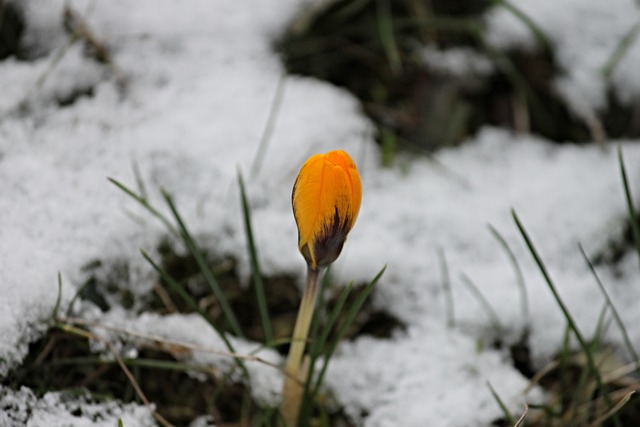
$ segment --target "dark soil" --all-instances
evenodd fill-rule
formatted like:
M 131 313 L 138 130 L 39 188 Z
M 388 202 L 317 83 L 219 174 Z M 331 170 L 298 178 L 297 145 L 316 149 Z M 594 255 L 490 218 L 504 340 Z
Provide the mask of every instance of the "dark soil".
M 399 148 L 415 152 L 431 152 L 441 147 L 456 145 L 486 124 L 537 134 L 556 142 L 588 142 L 598 138 L 592 127 L 570 112 L 565 102 L 554 88 L 553 81 L 564 73 L 556 63 L 552 45 L 540 43 L 534 49 L 505 52 L 496 51 L 484 42 L 482 17 L 493 2 L 436 0 L 422 2 L 381 0 L 375 1 L 346 0 L 335 2 L 303 24 L 295 21 L 290 32 L 277 42 L 277 47 L 289 72 L 325 80 L 349 90 L 361 101 L 362 109 L 378 127 L 378 139 L 385 153 Z M 421 50 L 428 45 L 440 48 L 469 47 L 486 56 L 493 63 L 496 73 L 487 77 L 461 78 L 443 74 L 429 68 L 421 58 Z M 640 106 L 622 104 L 612 92 L 606 109 L 600 112 L 599 119 L 606 135 L 611 138 L 635 137 L 640 135 Z M 394 46 L 395 53 L 390 53 L 389 44 Z

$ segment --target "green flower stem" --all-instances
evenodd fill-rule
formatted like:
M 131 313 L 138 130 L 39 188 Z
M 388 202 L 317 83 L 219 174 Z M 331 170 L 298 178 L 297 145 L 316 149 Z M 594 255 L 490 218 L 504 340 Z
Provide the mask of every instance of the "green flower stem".
M 309 267 L 307 273 L 307 279 L 294 328 L 285 370 L 286 376 L 284 381 L 283 394 L 281 409 L 282 418 L 286 427 L 292 427 L 296 425 L 298 415 L 301 401 L 304 383 L 306 379 L 306 366 L 302 364 L 303 356 L 319 288 L 318 284 L 319 270 Z

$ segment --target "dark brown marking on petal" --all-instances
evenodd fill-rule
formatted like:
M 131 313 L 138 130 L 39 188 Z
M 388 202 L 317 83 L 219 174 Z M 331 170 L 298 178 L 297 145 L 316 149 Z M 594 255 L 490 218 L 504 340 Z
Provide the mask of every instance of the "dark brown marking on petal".
M 310 251 L 308 243 L 305 243 L 300 249 L 300 251 L 307 263 L 313 267 L 315 267 L 313 264 L 313 260 Z
M 314 249 L 317 266 L 326 266 L 335 261 L 340 254 L 345 241 L 350 230 L 350 213 L 346 212 L 345 218 L 341 216 L 338 207 L 336 206 L 333 218 L 324 228 L 320 233 L 314 243 Z
M 296 207 L 294 201 L 295 196 L 298 184 L 300 177 L 300 175 L 298 175 L 294 183 L 294 184 L 291 196 L 291 202 L 294 213 L 294 217 L 296 213 Z
M 300 175 L 298 175 L 294 183 L 294 184 L 291 197 L 291 202 L 295 220 L 296 220 L 297 223 L 298 218 L 298 214 L 297 210 L 296 205 L 294 202 L 294 200 L 297 189 L 298 184 L 300 179 Z M 299 227 L 297 227 L 298 233 L 298 245 L 300 242 L 300 232 Z M 303 252 L 303 255 L 308 262 L 309 262 L 310 257 L 309 255 L 309 259 Z

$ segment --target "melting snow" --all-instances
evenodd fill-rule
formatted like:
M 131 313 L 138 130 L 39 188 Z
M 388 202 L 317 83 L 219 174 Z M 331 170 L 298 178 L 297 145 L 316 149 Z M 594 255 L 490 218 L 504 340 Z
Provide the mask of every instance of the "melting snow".
M 497 337 L 509 345 L 517 341 L 527 326 L 533 358 L 539 367 L 558 351 L 565 322 L 516 230 L 509 210 L 514 207 L 541 253 L 561 293 L 585 334 L 592 334 L 603 301 L 575 244 L 580 241 L 591 255 L 601 251 L 612 236 L 619 234 L 626 211 L 614 147 L 553 145 L 543 140 L 487 127 L 460 148 L 442 151 L 436 157 L 447 171 L 422 158 L 406 159 L 407 170 L 381 169 L 371 127 L 352 96 L 328 84 L 292 76 L 286 77 L 283 105 L 259 172 L 247 182 L 264 273 L 303 273 L 290 206 L 290 190 L 300 164 L 309 154 L 340 148 L 350 152 L 363 172 L 364 196 L 360 218 L 334 271 L 342 282 L 370 280 L 385 263 L 389 266 L 374 296 L 374 303 L 404 321 L 408 327 L 387 340 L 364 338 L 342 345 L 331 366 L 326 385 L 349 415 L 369 426 L 480 426 L 502 416 L 485 383 L 489 381 L 516 414 L 524 408 L 526 379 L 511 366 L 507 352 L 487 345 Z M 163 228 L 105 179 L 111 176 L 133 187 L 132 162 L 138 165 L 155 202 L 160 186 L 169 190 L 193 232 L 208 249 L 238 257 L 244 276 L 249 272 L 236 183 L 237 167 L 248 176 L 283 68 L 270 43 L 303 8 L 305 2 L 256 0 L 240 3 L 200 0 L 185 3 L 166 0 L 71 1 L 98 38 L 109 44 L 117 71 L 94 62 L 74 45 L 54 69 L 51 62 L 66 39 L 60 19 L 65 1 L 24 1 L 29 20 L 25 40 L 43 50 L 31 63 L 5 59 L 0 65 L 0 224 L 0 376 L 20 363 L 30 343 L 45 331 L 57 296 L 57 272 L 63 273 L 63 304 L 67 304 L 83 277 L 81 267 L 94 260 L 128 264 L 128 287 L 139 295 L 149 291 L 154 276 L 138 252 L 141 247 L 151 251 L 165 234 Z M 568 1 L 514 2 L 542 26 L 555 45 L 568 77 L 557 83 L 577 104 L 601 108 L 606 87 L 597 73 L 620 38 L 639 18 L 632 1 Z M 113 425 L 113 418 L 122 417 L 127 427 L 154 425 L 146 408 L 133 405 L 99 404 L 50 393 L 40 398 L 25 388 L 15 391 L 0 389 L 4 425 Z M 117 309 L 103 315 L 87 310 L 87 316 L 147 333 L 157 333 L 224 350 L 218 337 L 197 316 L 133 316 Z M 629 253 L 615 270 L 603 267 L 600 272 L 635 343 L 640 341 L 638 261 Z M 487 17 L 492 43 L 503 48 L 532 41 L 532 35 L 501 8 Z M 487 223 L 500 231 L 516 254 L 527 283 L 531 317 L 524 319 L 514 272 L 503 249 L 488 231 Z M 615 89 L 637 97 L 639 49 L 633 47 L 612 76 Z M 263 401 L 276 400 L 280 379 L 274 368 L 256 363 L 252 368 L 256 396 Z M 463 272 L 473 279 L 494 308 L 505 330 L 498 337 L 490 318 L 461 282 Z M 451 275 L 456 327 L 447 328 L 439 252 L 445 254 Z M 640 145 L 621 141 L 634 190 L 640 192 Z M 226 366 L 228 358 L 195 353 L 193 361 Z M 54 102 L 89 88 L 92 93 L 61 109 Z M 622 340 L 612 328 L 606 340 L 619 345 Z M 278 355 L 267 351 L 260 356 L 278 364 Z M 238 348 L 249 353 L 256 345 L 242 341 Z M 126 86 L 121 86 L 119 75 L 127 76 Z

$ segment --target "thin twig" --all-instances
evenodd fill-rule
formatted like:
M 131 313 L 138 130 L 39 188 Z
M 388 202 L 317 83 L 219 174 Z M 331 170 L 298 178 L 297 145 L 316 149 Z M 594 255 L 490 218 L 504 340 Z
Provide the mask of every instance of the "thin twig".
M 441 262 L 442 285 L 444 293 L 445 303 L 445 310 L 447 321 L 447 327 L 450 329 L 455 327 L 454 301 L 452 293 L 449 271 L 447 263 L 444 249 L 439 248 L 437 252 Z
M 176 306 L 166 289 L 161 284 L 157 284 L 154 288 L 154 292 L 155 291 L 169 313 L 175 313 L 177 310 Z
M 544 367 L 536 372 L 525 389 L 523 393 L 528 393 L 535 386 L 539 384 L 542 379 L 548 374 L 558 367 L 561 363 L 557 360 L 554 360 Z
M 257 177 L 269 143 L 274 131 L 284 97 L 286 77 L 287 77 L 286 73 L 283 73 L 278 80 L 273 100 L 269 110 L 269 114 L 262 133 L 261 137 L 250 171 L 250 178 L 253 179 Z
M 529 410 L 529 408 L 527 404 L 525 404 L 525 410 L 521 417 L 519 419 L 514 426 L 515 427 L 519 427 L 524 421 L 524 420 L 528 414 Z
M 88 331 L 64 324 L 64 323 L 56 325 L 64 331 L 81 336 L 88 339 L 104 342 L 109 348 L 121 368 L 131 383 L 139 397 L 157 421 L 166 427 L 175 427 L 153 408 L 153 406 L 149 401 L 137 382 L 129 370 L 119 354 L 111 342 Z
M 153 415 L 156 420 L 166 427 L 173 427 L 173 425 L 154 409 L 152 404 L 147 398 L 140 386 L 122 359 L 122 358 L 111 342 L 107 340 L 104 340 L 113 355 L 118 363 L 120 367 L 129 380 L 137 394 L 142 401 L 147 407 Z

